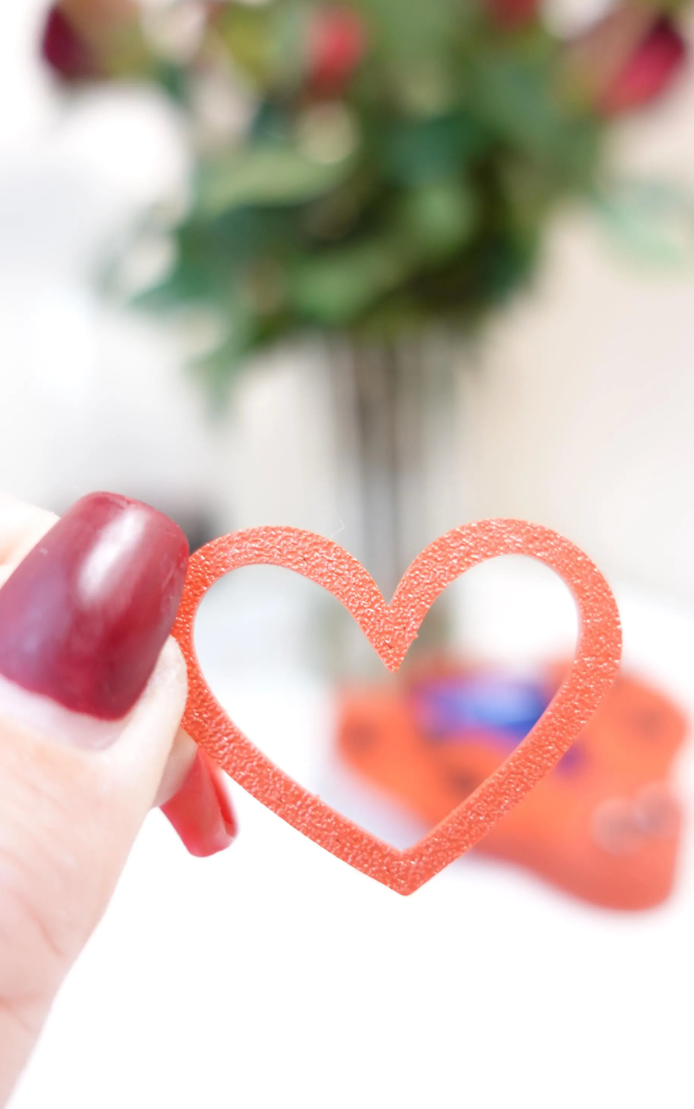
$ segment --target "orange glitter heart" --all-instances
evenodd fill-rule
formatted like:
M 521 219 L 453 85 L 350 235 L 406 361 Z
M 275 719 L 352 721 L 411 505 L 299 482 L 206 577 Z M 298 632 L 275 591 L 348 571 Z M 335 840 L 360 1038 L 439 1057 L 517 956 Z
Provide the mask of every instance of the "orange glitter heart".
M 402 894 L 410 894 L 471 847 L 556 764 L 580 732 L 610 688 L 618 672 L 621 653 L 621 630 L 616 602 L 602 574 L 580 549 L 550 529 L 522 521 L 499 519 L 474 523 L 452 530 L 429 545 L 407 569 L 389 606 L 363 566 L 339 545 L 316 534 L 291 528 L 259 527 L 218 538 L 192 555 L 182 601 L 174 631 L 188 666 L 189 694 L 182 726 L 227 773 L 259 801 L 312 840 L 347 863 Z M 267 564 L 291 569 L 329 590 L 351 613 L 389 670 L 397 671 L 431 604 L 448 585 L 470 568 L 494 557 L 512 554 L 534 557 L 558 573 L 570 589 L 578 606 L 580 629 L 576 656 L 559 691 L 533 729 L 492 775 L 417 844 L 404 850 L 395 849 L 341 815 L 278 768 L 239 730 L 212 694 L 201 671 L 193 644 L 194 618 L 204 594 L 220 577 L 241 566 Z

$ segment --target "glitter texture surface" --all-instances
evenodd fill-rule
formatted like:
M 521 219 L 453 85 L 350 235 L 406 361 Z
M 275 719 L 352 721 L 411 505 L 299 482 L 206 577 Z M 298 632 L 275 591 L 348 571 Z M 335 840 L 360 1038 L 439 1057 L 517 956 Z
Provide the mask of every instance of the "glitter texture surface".
M 583 551 L 554 531 L 523 521 L 496 518 L 462 526 L 433 541 L 408 567 L 389 606 L 363 566 L 336 543 L 318 535 L 292 528 L 259 527 L 221 537 L 196 552 L 191 558 L 182 601 L 173 633 L 185 654 L 190 691 L 182 726 L 234 780 L 280 817 L 334 855 L 401 894 L 412 893 L 473 845 L 559 761 L 608 692 L 618 672 L 621 653 L 621 631 L 617 605 L 605 579 Z M 389 670 L 397 671 L 431 604 L 448 585 L 469 569 L 489 559 L 508 554 L 532 556 L 557 572 L 568 586 L 577 604 L 580 626 L 576 656 L 560 689 L 537 724 L 503 764 L 471 795 L 415 845 L 399 851 L 342 816 L 279 769 L 240 731 L 215 699 L 204 678 L 195 653 L 193 637 L 196 612 L 207 590 L 222 576 L 242 566 L 265 564 L 291 569 L 327 589 L 349 610 Z

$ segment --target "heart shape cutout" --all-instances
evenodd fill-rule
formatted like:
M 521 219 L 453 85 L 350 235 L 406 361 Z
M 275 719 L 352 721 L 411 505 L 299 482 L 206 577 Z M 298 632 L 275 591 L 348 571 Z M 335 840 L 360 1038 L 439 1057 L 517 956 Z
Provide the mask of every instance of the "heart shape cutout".
M 258 527 L 218 538 L 192 555 L 174 632 L 188 667 L 189 693 L 182 726 L 237 783 L 288 823 L 334 855 L 403 895 L 413 892 L 473 845 L 559 761 L 604 698 L 617 675 L 621 654 L 621 630 L 618 610 L 609 586 L 597 568 L 579 548 L 552 530 L 520 520 L 494 519 L 460 526 L 431 543 L 408 567 L 389 605 L 364 567 L 337 543 L 313 533 L 285 527 Z M 576 655 L 564 681 L 540 720 L 507 759 L 465 800 L 415 845 L 401 851 L 367 832 L 294 781 L 259 750 L 231 720 L 207 686 L 195 652 L 193 637 L 196 612 L 208 588 L 228 572 L 243 566 L 267 564 L 293 570 L 330 591 L 353 616 L 389 670 L 398 670 L 430 606 L 444 589 L 467 570 L 493 557 L 517 553 L 538 559 L 559 574 L 572 593 L 578 607 L 580 626 Z

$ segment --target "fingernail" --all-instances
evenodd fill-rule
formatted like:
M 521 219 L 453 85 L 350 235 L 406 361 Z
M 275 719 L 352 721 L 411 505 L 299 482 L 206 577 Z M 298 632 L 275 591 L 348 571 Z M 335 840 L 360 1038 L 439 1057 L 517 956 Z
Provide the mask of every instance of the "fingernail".
M 33 548 L 0 590 L 0 671 L 3 701 L 21 698 L 21 691 L 39 696 L 30 699 L 35 707 L 44 701 L 91 719 L 75 741 L 83 745 L 103 746 L 103 733 L 90 728 L 91 720 L 106 724 L 122 719 L 138 700 L 152 674 L 160 652 L 173 625 L 183 588 L 189 547 L 181 529 L 167 517 L 145 504 L 112 493 L 94 493 L 79 500 Z
M 179 792 L 161 808 L 175 829 L 189 852 L 194 856 L 203 857 L 215 854 L 227 848 L 235 838 L 237 829 L 234 813 L 226 791 L 223 773 L 209 762 L 203 751 L 199 750 L 192 766 Z

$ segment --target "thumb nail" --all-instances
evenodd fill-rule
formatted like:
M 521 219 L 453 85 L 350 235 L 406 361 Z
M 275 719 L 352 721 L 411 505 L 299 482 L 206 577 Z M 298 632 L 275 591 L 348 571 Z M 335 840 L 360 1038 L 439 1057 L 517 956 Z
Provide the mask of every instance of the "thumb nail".
M 167 517 L 143 503 L 110 493 L 93 493 L 76 502 L 27 555 L 0 590 L 0 709 L 64 740 L 84 746 L 102 747 L 117 736 L 118 724 L 140 697 L 153 671 L 160 652 L 172 628 L 184 584 L 189 546 L 181 529 Z

